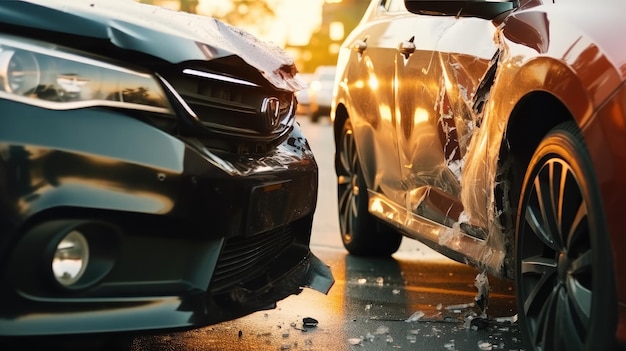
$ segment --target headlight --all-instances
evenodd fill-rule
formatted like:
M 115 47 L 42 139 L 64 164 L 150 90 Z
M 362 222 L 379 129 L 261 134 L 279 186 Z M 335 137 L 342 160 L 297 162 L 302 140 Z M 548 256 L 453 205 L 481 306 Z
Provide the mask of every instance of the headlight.
M 45 43 L 2 35 L 0 39 L 0 97 L 52 109 L 67 109 L 101 105 L 147 110 L 156 112 L 170 113 L 170 106 L 161 86 L 154 76 L 117 66 L 71 50 Z

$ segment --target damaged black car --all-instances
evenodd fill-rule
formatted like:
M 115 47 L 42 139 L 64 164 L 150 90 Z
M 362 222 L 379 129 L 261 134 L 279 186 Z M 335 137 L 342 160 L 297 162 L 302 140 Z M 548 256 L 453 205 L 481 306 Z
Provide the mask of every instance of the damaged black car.
M 326 293 L 334 283 L 330 269 L 310 252 L 309 243 L 317 196 L 318 168 L 313 155 L 295 117 L 296 105 L 295 92 L 303 87 L 292 60 L 282 50 L 214 19 L 127 1 L 0 1 L 0 337 L 34 336 L 188 329 L 216 323 L 277 306 L 276 302 L 307 287 Z

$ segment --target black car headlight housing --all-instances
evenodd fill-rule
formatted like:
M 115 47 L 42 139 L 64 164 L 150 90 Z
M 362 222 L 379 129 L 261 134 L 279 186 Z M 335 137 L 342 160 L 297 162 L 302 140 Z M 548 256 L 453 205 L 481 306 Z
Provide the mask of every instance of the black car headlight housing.
M 292 127 L 295 120 L 296 100 L 293 92 L 277 89 L 267 82 L 258 71 L 236 56 L 225 58 L 229 63 L 206 61 L 160 66 L 158 72 L 142 69 L 81 51 L 47 42 L 4 34 L 0 34 L 0 98 L 19 102 L 53 110 L 66 110 L 99 106 L 149 112 L 161 115 L 177 116 L 184 122 L 182 128 L 173 127 L 169 118 L 166 124 L 162 124 L 163 120 L 154 121 L 156 126 L 170 132 L 176 131 L 182 134 L 199 138 L 203 144 L 211 149 L 238 153 L 265 152 L 284 139 Z
M 106 62 L 87 54 L 45 42 L 6 35 L 0 35 L 0 98 L 8 99 L 55 110 L 71 109 L 95 106 L 107 106 L 143 110 L 160 113 L 171 113 L 170 104 L 158 79 L 152 74 L 137 71 Z

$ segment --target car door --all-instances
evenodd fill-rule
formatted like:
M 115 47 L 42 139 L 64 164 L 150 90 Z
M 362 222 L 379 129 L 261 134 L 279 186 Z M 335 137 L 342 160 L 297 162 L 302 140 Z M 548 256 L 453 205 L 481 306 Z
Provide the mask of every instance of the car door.
M 350 57 L 344 75 L 344 81 L 349 87 L 351 101 L 347 103 L 350 109 L 351 122 L 357 144 L 363 173 L 369 189 L 382 194 L 393 201 L 402 204 L 404 199 L 404 193 L 400 181 L 400 167 L 397 157 L 397 139 L 395 135 L 396 124 L 394 110 L 394 96 L 395 58 L 397 51 L 395 35 L 414 19 L 407 13 L 406 18 L 399 21 L 388 10 L 388 0 L 380 0 L 370 17 L 347 38 L 346 44 L 351 50 Z
M 447 226 L 452 226 L 456 221 L 472 223 L 473 209 L 463 205 L 462 197 L 481 189 L 473 189 L 471 177 L 484 176 L 466 168 L 474 134 L 480 126 L 480 107 L 484 91 L 480 89 L 482 80 L 490 78 L 488 72 L 497 49 L 494 39 L 496 25 L 491 21 L 473 17 L 437 16 L 411 14 L 413 21 L 411 27 L 404 30 L 402 40 L 397 44 L 396 69 L 397 92 L 395 97 L 396 113 L 396 133 L 401 171 L 400 175 L 402 187 L 406 189 L 404 202 L 408 211 Z M 478 229 L 475 235 L 481 235 Z

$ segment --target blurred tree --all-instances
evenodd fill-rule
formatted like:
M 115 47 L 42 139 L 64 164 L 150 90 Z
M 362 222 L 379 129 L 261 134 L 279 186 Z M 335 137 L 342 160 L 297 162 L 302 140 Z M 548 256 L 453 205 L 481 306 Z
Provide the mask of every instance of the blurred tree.
M 180 11 L 184 11 L 190 13 L 197 13 L 197 8 L 199 1 L 197 0 L 180 0 Z
M 322 8 L 322 22 L 319 28 L 310 37 L 308 45 L 305 50 L 307 58 L 302 68 L 304 72 L 313 72 L 317 66 L 324 65 L 334 65 L 337 61 L 339 47 L 347 35 L 357 26 L 371 0 L 326 0 Z M 340 31 L 333 30 L 334 28 L 339 29 L 340 26 Z
M 219 16 L 220 19 L 234 26 L 250 29 L 255 28 L 257 31 L 256 35 L 263 36 L 270 30 L 272 22 L 275 20 L 276 14 L 266 0 L 231 0 L 233 5 L 232 10 L 221 16 Z

